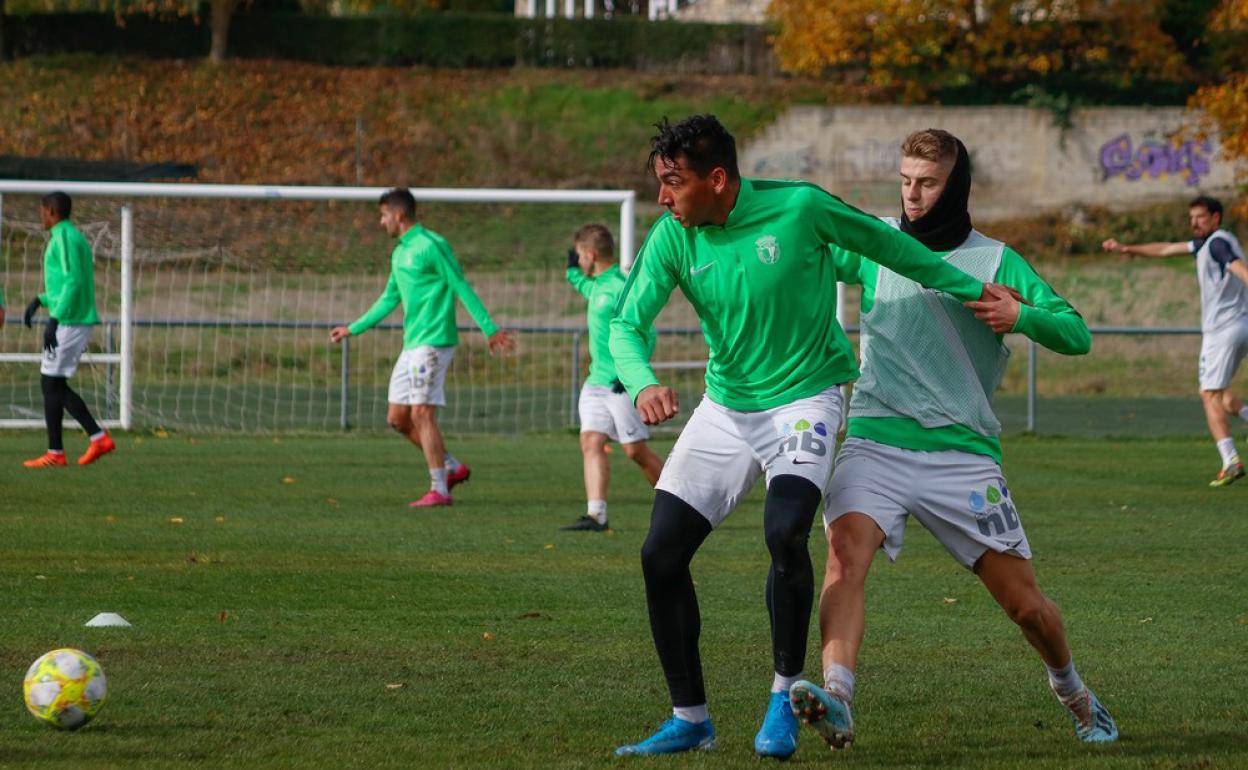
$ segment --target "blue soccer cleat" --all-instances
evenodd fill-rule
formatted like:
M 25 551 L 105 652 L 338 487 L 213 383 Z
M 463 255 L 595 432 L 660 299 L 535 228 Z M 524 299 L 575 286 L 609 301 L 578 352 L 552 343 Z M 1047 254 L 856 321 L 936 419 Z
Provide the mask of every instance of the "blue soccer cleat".
M 787 759 L 795 753 L 797 747 L 798 723 L 791 708 L 788 694 L 784 692 L 771 693 L 763 723 L 755 738 L 754 747 L 756 754 L 761 757 L 772 757 L 780 759 Z
M 1118 737 L 1118 729 L 1114 720 L 1108 711 L 1088 688 L 1084 687 L 1080 692 L 1070 698 L 1059 698 L 1070 714 L 1077 735 L 1080 741 L 1087 743 L 1106 743 L 1115 741 Z
M 790 691 L 790 703 L 792 714 L 813 727 L 833 749 L 844 748 L 852 742 L 854 735 L 853 721 L 848 703 L 835 695 L 809 681 L 801 680 L 793 685 Z
M 616 756 L 667 754 L 695 750 L 709 751 L 716 748 L 716 740 L 714 728 L 710 720 L 698 723 L 690 722 L 673 716 L 662 724 L 654 734 L 640 743 L 618 747 L 615 751 Z

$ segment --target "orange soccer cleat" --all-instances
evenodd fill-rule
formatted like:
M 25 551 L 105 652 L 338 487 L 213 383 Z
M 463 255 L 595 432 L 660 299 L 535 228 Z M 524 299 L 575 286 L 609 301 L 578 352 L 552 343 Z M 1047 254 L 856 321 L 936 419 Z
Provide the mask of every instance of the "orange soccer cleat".
M 66 466 L 66 455 L 62 452 L 58 453 L 49 450 L 40 457 L 22 462 L 25 468 L 42 468 L 61 467 Z
M 88 465 L 94 462 L 104 455 L 115 450 L 117 446 L 106 432 L 101 438 L 91 441 L 87 450 L 78 460 L 78 465 L 83 466 Z

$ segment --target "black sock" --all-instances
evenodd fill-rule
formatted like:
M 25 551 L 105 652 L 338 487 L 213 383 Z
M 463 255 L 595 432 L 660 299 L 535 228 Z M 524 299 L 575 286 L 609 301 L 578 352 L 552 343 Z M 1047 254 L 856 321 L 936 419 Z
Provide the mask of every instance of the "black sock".
M 41 387 L 44 399 L 45 421 L 48 438 L 48 449 L 56 451 L 63 451 L 62 428 L 66 379 L 62 377 L 54 377 L 46 375 L 41 375 Z
M 706 699 L 698 645 L 700 630 L 700 615 L 694 586 L 689 567 L 692 557 L 712 529 L 710 523 L 687 503 L 670 493 L 657 491 L 649 532 L 642 549 L 642 562 L 652 635 L 668 683 L 673 705 L 679 708 L 706 704 Z
M 62 378 L 65 390 L 64 403 L 64 408 L 79 423 L 89 436 L 94 436 L 102 430 L 91 414 L 84 401 L 73 389 L 69 387 L 67 381 Z

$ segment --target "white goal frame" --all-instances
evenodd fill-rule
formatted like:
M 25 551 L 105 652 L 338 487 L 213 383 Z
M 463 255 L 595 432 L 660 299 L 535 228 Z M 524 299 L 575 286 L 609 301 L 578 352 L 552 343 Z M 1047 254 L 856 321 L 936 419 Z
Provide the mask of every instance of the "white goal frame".
M 106 183 L 45 180 L 38 181 L 0 180 L 0 234 L 3 227 L 3 194 L 39 195 L 59 191 L 72 195 L 124 198 L 181 198 L 245 200 L 274 199 L 297 201 L 354 201 L 375 203 L 388 187 L 283 186 L 155 183 Z M 417 201 L 459 203 L 617 204 L 620 208 L 619 239 L 622 268 L 628 269 L 635 253 L 636 193 L 631 190 L 575 190 L 500 188 L 409 188 Z M 119 365 L 119 419 L 101 421 L 101 426 L 129 429 L 132 423 L 133 407 L 134 256 L 133 213 L 129 203 L 120 205 L 121 248 L 120 352 L 88 354 L 83 357 L 83 363 L 110 363 Z M 45 422 L 35 419 L 0 419 L 0 428 L 42 428 Z M 0 354 L 0 363 L 38 363 L 42 357 L 37 354 Z

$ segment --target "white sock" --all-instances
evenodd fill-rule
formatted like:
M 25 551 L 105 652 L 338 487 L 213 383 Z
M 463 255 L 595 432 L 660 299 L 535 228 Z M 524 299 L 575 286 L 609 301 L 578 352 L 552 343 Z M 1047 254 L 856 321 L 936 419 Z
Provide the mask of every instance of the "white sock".
M 1228 467 L 1237 462 L 1239 458 L 1237 451 L 1235 447 L 1233 438 L 1227 437 L 1216 442 L 1217 448 L 1222 458 L 1224 468 Z
M 446 470 L 452 473 L 457 472 L 463 465 L 448 451 L 444 451 L 444 466 Z
M 676 717 L 688 722 L 697 723 L 701 723 L 709 720 L 709 712 L 706 704 L 692 707 L 673 707 L 673 713 Z
M 431 489 L 445 496 L 449 496 L 449 490 L 447 484 L 447 470 L 444 468 L 429 469 L 429 473 L 431 478 Z
M 802 672 L 794 676 L 786 676 L 777 672 L 774 674 L 773 683 L 771 689 L 771 693 L 783 692 L 787 692 L 791 689 L 792 685 L 803 678 Z
M 62 449 L 48 449 L 49 453 L 57 455 L 64 455 L 66 450 Z
M 1072 659 L 1065 667 L 1059 669 L 1051 667 L 1046 664 L 1050 685 L 1059 698 L 1069 698 L 1079 693 L 1085 687 L 1076 670 Z
M 605 524 L 607 521 L 607 502 L 604 500 L 589 500 L 587 507 L 587 515 L 592 518 L 600 524 Z
M 1248 404 L 1239 410 L 1238 415 L 1242 421 L 1248 422 Z
M 854 696 L 855 680 L 854 673 L 840 664 L 832 663 L 824 669 L 823 675 L 826 689 L 842 698 L 847 703 L 852 702 Z
M 94 434 L 90 435 L 89 440 L 93 442 L 101 439 L 108 434 L 102 430 Z

